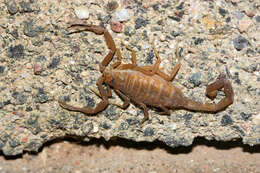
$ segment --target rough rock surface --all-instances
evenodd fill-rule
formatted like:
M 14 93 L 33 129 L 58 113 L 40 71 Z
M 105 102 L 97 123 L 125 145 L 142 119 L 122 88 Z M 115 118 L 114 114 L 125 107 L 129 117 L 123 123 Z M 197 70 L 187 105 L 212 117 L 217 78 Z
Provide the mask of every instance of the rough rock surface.
M 260 47 L 259 1 L 239 1 L 235 3 L 223 0 L 213 1 L 131 1 L 125 0 L 120 2 L 119 6 L 112 13 L 123 8 L 129 9 L 130 20 L 123 24 L 123 33 L 112 33 L 109 25 L 112 14 L 106 10 L 108 1 L 85 2 L 81 1 L 26 1 L 22 0 L 12 1 L 6 1 L 0 0 L 0 45 L 0 147 L 5 155 L 15 155 L 20 154 L 24 151 L 37 151 L 46 142 L 56 138 L 62 138 L 68 136 L 78 137 L 85 141 L 95 138 L 103 138 L 107 140 L 117 137 L 137 141 L 150 141 L 159 140 L 172 147 L 191 145 L 194 139 L 199 136 L 211 140 L 228 141 L 242 138 L 244 144 L 255 145 L 260 143 Z M 81 113 L 70 112 L 61 108 L 56 101 L 61 97 L 72 104 L 94 106 L 100 99 L 89 90 L 96 87 L 95 82 L 101 74 L 98 70 L 98 66 L 108 51 L 103 36 L 98 36 L 93 33 L 85 32 L 68 35 L 67 24 L 75 15 L 73 9 L 79 7 L 85 7 L 89 9 L 90 18 L 86 22 L 106 26 L 115 40 L 118 47 L 122 47 L 123 62 L 130 62 L 130 53 L 119 42 L 123 40 L 137 51 L 137 58 L 139 66 L 153 63 L 155 59 L 151 46 L 152 38 L 156 39 L 156 46 L 163 61 L 160 67 L 169 72 L 176 63 L 174 49 L 178 39 L 180 42 L 182 67 L 173 83 L 182 89 L 185 95 L 195 100 L 209 102 L 204 93 L 207 84 L 214 81 L 220 72 L 226 73 L 232 83 L 235 94 L 234 104 L 223 111 L 215 114 L 197 113 L 184 110 L 172 111 L 171 116 L 160 116 L 154 108 L 149 111 L 151 118 L 142 125 L 138 124 L 143 117 L 142 110 L 132 105 L 126 110 L 110 105 L 106 110 L 94 116 L 87 116 Z M 119 98 L 114 94 L 113 101 L 120 102 Z M 246 15 L 245 11 L 250 11 L 253 15 Z M 218 95 L 219 99 L 224 95 Z

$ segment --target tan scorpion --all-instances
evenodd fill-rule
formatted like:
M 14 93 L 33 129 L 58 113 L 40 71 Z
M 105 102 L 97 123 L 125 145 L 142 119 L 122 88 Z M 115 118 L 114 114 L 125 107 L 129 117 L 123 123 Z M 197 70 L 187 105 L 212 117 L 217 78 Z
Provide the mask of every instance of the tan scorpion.
M 129 106 L 130 102 L 133 102 L 144 110 L 144 117 L 141 122 L 142 123 L 149 119 L 149 115 L 147 106 L 157 107 L 163 111 L 158 114 L 163 114 L 170 115 L 169 109 L 185 109 L 194 111 L 209 112 L 213 113 L 224 110 L 227 107 L 233 103 L 234 93 L 230 81 L 227 80 L 224 74 L 220 74 L 216 81 L 210 84 L 206 88 L 206 95 L 213 100 L 217 96 L 218 90 L 224 89 L 225 97 L 216 104 L 214 103 L 202 103 L 188 99 L 189 98 L 184 97 L 180 89 L 173 85 L 171 82 L 175 77 L 181 65 L 177 45 L 177 54 L 178 62 L 169 75 L 166 74 L 159 69 L 161 59 L 153 43 L 153 49 L 157 59 L 154 65 L 148 66 L 137 66 L 135 51 L 128 46 L 124 45 L 131 51 L 131 58 L 132 62 L 129 64 L 121 64 L 121 56 L 120 49 L 116 48 L 115 42 L 109 32 L 103 27 L 95 25 L 84 24 L 84 22 L 77 22 L 71 23 L 70 28 L 74 28 L 75 32 L 88 31 L 94 32 L 95 34 L 104 35 L 106 43 L 110 51 L 109 52 L 100 64 L 100 71 L 102 75 L 97 81 L 98 89 L 100 93 L 98 94 L 102 100 L 97 104 L 95 108 L 87 107 L 78 107 L 70 105 L 60 100 L 58 101 L 61 107 L 71 111 L 76 111 L 88 114 L 96 114 L 104 110 L 109 104 L 109 98 L 112 97 L 111 88 L 113 88 L 115 92 L 123 101 L 123 105 L 117 105 L 124 109 L 125 109 Z M 108 68 L 107 66 L 112 60 L 115 54 L 117 54 L 117 61 Z M 102 87 L 104 85 L 108 86 L 106 90 Z

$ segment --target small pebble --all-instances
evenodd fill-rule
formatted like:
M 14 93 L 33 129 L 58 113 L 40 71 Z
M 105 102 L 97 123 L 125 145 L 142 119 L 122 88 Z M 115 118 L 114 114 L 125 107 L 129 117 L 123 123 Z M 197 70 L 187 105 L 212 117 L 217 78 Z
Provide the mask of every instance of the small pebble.
M 38 36 L 39 29 L 35 24 L 33 20 L 26 20 L 28 21 L 24 21 L 24 26 L 23 31 L 24 35 L 28 36 L 29 37 L 34 37 Z
M 20 141 L 22 142 L 20 143 L 26 143 L 28 141 L 28 137 L 27 136 L 23 136 Z
M 109 12 L 116 10 L 114 9 L 118 8 L 119 5 L 118 5 L 117 1 L 111 1 L 113 2 L 109 2 L 106 7 L 108 11 L 111 11 Z
M 228 115 L 224 115 L 221 120 L 221 124 L 224 126 L 231 125 L 233 124 L 233 122 L 232 118 Z
M 137 18 L 135 21 L 135 29 L 140 29 L 138 28 L 145 27 L 148 23 L 148 21 L 142 18 Z
M 260 16 L 256 16 L 255 18 L 256 22 L 260 23 Z
M 247 16 L 251 18 L 255 16 L 255 14 L 251 11 L 247 10 L 245 11 L 244 11 Z
M 60 57 L 56 56 L 58 57 L 54 57 L 51 62 L 48 66 L 48 68 L 53 69 L 57 67 L 60 62 Z
M 13 58 L 18 60 L 19 59 L 24 58 L 24 46 L 20 44 L 15 46 L 10 46 L 8 49 L 8 57 Z
M 24 91 L 27 92 L 31 92 L 32 90 L 30 86 L 26 84 L 22 87 L 24 87 Z
M 98 125 L 94 124 L 92 132 L 95 133 L 96 133 L 100 130 L 99 129 Z
M 239 36 L 233 40 L 233 43 L 236 50 L 239 51 L 246 47 L 248 43 L 248 40 L 245 38 L 241 36 Z
M 222 17 L 226 17 L 224 16 L 228 13 L 227 10 L 223 9 L 224 8 L 219 8 L 219 12 Z
M 243 19 L 239 21 L 238 25 L 238 29 L 240 33 L 242 33 L 248 30 L 251 25 L 253 24 L 252 20 L 244 19 Z
M 193 84 L 195 86 L 199 86 L 201 83 L 201 74 L 202 73 L 198 72 L 193 74 L 192 75 L 189 79 L 189 82 Z
M 110 23 L 112 31 L 116 32 L 117 33 L 123 32 L 122 31 L 122 24 L 120 22 L 116 21 L 111 21 Z
M 126 21 L 130 19 L 130 15 L 127 9 L 123 9 L 119 11 L 114 14 L 113 20 L 116 21 L 121 22 Z
M 23 117 L 25 115 L 23 113 L 18 111 L 14 111 L 13 114 L 19 117 Z
M 40 75 L 42 72 L 42 64 L 40 62 L 36 62 L 34 65 L 34 74 L 36 75 Z
M 0 74 L 4 72 L 5 68 L 4 66 L 0 66 Z
M 39 87 L 38 92 L 36 95 L 37 99 L 37 102 L 42 103 L 44 103 L 48 101 L 48 97 L 44 90 L 42 89 L 44 88 L 40 88 Z
M 30 13 L 34 11 L 31 7 L 32 2 L 31 4 L 31 2 L 22 1 L 19 3 L 20 7 L 20 12 L 23 13 Z
M 12 15 L 18 12 L 18 7 L 15 1 L 11 0 L 12 1 L 7 1 L 6 5 L 7 5 L 8 12 Z
M 232 13 L 234 17 L 238 19 L 239 20 L 241 20 L 244 16 L 244 14 L 239 11 L 236 11 Z
M 76 8 L 75 11 L 76 16 L 80 19 L 88 19 L 89 17 L 89 13 L 88 8 L 84 7 L 78 7 L 80 8 Z
M 180 35 L 180 33 L 178 32 L 173 31 L 169 34 L 171 34 L 171 36 L 176 37 Z
M 159 36 L 160 40 L 161 41 L 163 42 L 166 41 L 166 36 L 165 35 L 161 35 Z
M 154 135 L 154 131 L 153 128 L 149 127 L 147 127 L 144 131 L 144 136 L 153 136 Z
M 21 105 L 25 104 L 27 100 L 28 96 L 21 92 L 16 92 L 16 91 L 12 93 L 12 96 L 15 100 L 16 98 L 16 104 Z

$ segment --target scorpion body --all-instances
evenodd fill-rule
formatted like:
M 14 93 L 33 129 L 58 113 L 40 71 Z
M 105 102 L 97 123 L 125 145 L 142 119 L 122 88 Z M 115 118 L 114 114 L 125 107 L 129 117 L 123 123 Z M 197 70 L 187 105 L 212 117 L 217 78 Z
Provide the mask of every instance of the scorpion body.
M 139 103 L 143 103 L 150 106 L 157 107 L 162 107 L 162 106 L 166 107 L 171 108 L 175 107 L 179 105 L 178 101 L 183 98 L 179 88 L 176 87 L 170 83 L 164 80 L 159 76 L 155 74 L 151 76 L 146 75 L 141 72 L 133 70 L 110 70 L 104 72 L 105 82 L 111 86 L 115 89 L 119 90 L 126 95 L 133 101 Z
M 97 105 L 94 109 L 90 107 L 76 107 L 68 104 L 63 101 L 59 100 L 59 104 L 64 108 L 73 111 L 78 111 L 87 114 L 95 114 L 105 109 L 109 104 L 108 98 L 112 96 L 110 87 L 112 87 L 114 90 L 122 99 L 124 101 L 122 105 L 114 104 L 124 109 L 128 107 L 131 101 L 144 109 L 144 117 L 141 123 L 145 122 L 149 117 L 147 106 L 150 106 L 159 108 L 163 111 L 159 113 L 162 114 L 170 115 L 169 109 L 186 109 L 194 111 L 210 112 L 214 113 L 223 110 L 231 104 L 233 103 L 234 93 L 230 82 L 226 78 L 224 74 L 220 74 L 217 80 L 206 87 L 206 95 L 213 100 L 217 95 L 218 90 L 224 89 L 225 97 L 216 104 L 214 103 L 202 103 L 188 99 L 189 98 L 184 97 L 180 89 L 174 86 L 171 82 L 175 77 L 181 65 L 177 45 L 176 52 L 178 62 L 173 69 L 169 76 L 159 69 L 161 61 L 160 57 L 153 43 L 153 49 L 157 59 L 154 65 L 150 66 L 137 66 L 136 59 L 136 52 L 127 45 L 124 45 L 131 51 L 132 63 L 128 64 L 121 64 L 121 56 L 120 49 L 116 48 L 113 38 L 106 29 L 100 26 L 83 24 L 83 21 L 77 21 L 71 24 L 71 27 L 75 28 L 75 32 L 90 31 L 100 35 L 103 34 L 107 45 L 110 50 L 104 59 L 100 64 L 100 71 L 103 75 L 98 79 L 97 84 L 100 93 L 95 93 L 100 96 L 102 100 Z M 112 60 L 115 54 L 117 54 L 117 61 L 108 68 L 107 66 Z M 103 89 L 103 84 L 107 85 L 107 90 Z

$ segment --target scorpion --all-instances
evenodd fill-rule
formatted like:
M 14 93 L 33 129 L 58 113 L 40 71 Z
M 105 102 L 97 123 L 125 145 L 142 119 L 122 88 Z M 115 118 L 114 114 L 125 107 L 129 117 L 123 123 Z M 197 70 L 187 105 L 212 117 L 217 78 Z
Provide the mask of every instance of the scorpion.
M 161 59 L 156 49 L 153 40 L 153 50 L 157 59 L 153 65 L 137 66 L 136 56 L 136 52 L 127 45 L 123 43 L 131 52 L 131 63 L 127 64 L 122 64 L 121 61 L 122 57 L 121 56 L 120 49 L 116 48 L 115 43 L 111 35 L 106 28 L 98 25 L 87 24 L 78 21 L 76 22 L 71 22 L 69 28 L 74 28 L 75 32 L 89 31 L 99 35 L 104 35 L 106 44 L 109 49 L 109 53 L 105 57 L 99 65 L 99 71 L 103 74 L 98 79 L 96 83 L 99 91 L 98 96 L 100 96 L 101 100 L 94 108 L 88 106 L 82 107 L 72 106 L 61 100 L 57 100 L 60 106 L 67 110 L 81 112 L 88 115 L 96 114 L 104 110 L 110 104 L 108 99 L 112 97 L 111 87 L 122 100 L 124 104 L 114 104 L 124 109 L 125 109 L 129 106 L 131 102 L 143 109 L 144 117 L 141 121 L 141 124 L 149 119 L 149 115 L 147 106 L 158 108 L 162 111 L 158 113 L 160 114 L 170 115 L 171 114 L 169 109 L 186 109 L 192 111 L 198 111 L 202 112 L 215 113 L 223 110 L 233 103 L 234 93 L 230 81 L 226 79 L 226 75 L 222 73 L 218 76 L 217 80 L 206 87 L 206 96 L 213 100 L 216 98 L 218 91 L 224 89 L 225 97 L 221 99 L 218 103 L 203 103 L 196 101 L 194 101 L 184 96 L 179 88 L 175 86 L 171 83 L 174 79 L 181 66 L 178 48 L 178 44 L 177 42 L 176 55 L 178 61 L 169 75 L 168 75 L 158 68 L 162 60 Z M 115 54 L 117 55 L 117 61 L 108 68 L 107 66 L 112 60 Z M 102 86 L 105 85 L 106 89 Z

